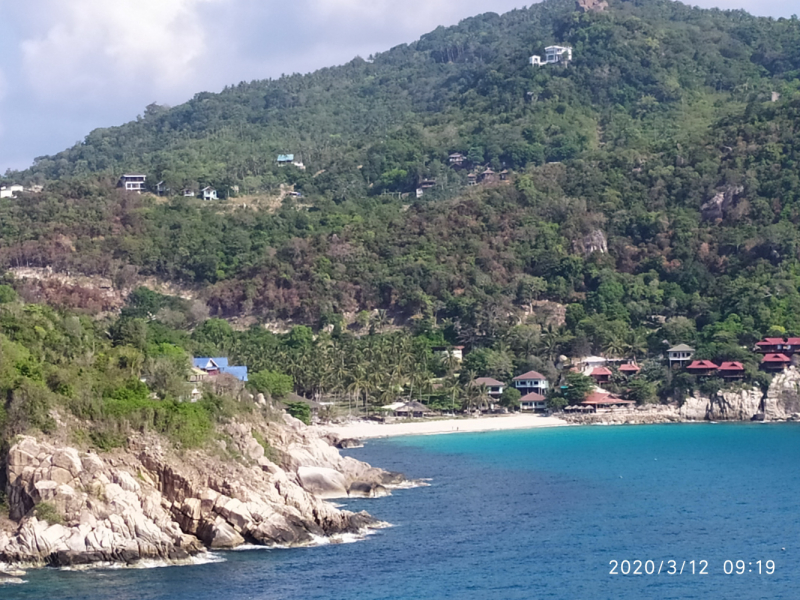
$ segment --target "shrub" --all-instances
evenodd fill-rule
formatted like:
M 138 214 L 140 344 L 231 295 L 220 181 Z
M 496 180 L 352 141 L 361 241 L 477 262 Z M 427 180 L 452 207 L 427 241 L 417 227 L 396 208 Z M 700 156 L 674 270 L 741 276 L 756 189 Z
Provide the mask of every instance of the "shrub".
M 286 406 L 287 413 L 303 422 L 307 425 L 310 425 L 311 419 L 311 413 L 310 406 L 303 402 L 288 402 Z
M 252 375 L 249 381 L 252 387 L 261 393 L 268 394 L 274 398 L 283 398 L 293 390 L 294 384 L 292 377 L 275 371 L 263 370 Z
M 63 517 L 54 505 L 47 502 L 43 502 L 35 506 L 34 513 L 38 520 L 47 521 L 49 525 L 61 524 L 65 521 Z

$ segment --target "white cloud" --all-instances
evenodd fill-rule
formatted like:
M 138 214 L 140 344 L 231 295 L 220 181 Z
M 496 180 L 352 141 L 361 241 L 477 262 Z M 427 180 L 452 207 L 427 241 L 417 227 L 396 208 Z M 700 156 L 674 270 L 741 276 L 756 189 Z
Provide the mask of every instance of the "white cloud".
M 197 75 L 196 64 L 208 50 L 209 32 L 197 13 L 202 5 L 222 1 L 218 0 L 64 0 L 44 0 L 48 10 L 38 13 L 48 15 L 49 21 L 43 32 L 21 42 L 22 64 L 27 81 L 38 98 L 45 101 L 56 100 L 61 103 L 71 99 L 81 104 L 107 103 L 111 99 L 135 96 L 143 91 L 168 95 L 182 88 Z

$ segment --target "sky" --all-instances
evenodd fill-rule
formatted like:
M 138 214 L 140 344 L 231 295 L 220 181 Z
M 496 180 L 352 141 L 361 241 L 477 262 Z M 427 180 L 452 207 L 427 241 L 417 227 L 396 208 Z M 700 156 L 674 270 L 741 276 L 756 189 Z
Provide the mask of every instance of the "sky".
M 137 117 L 149 103 L 176 105 L 203 91 L 220 91 L 225 85 L 310 71 L 347 62 L 357 55 L 364 57 L 413 40 L 441 25 L 454 25 L 461 19 L 490 11 L 500 13 L 526 5 L 520 0 L 161 0 L 0 0 L 0 172 L 28 167 L 35 157 L 56 153 L 83 139 L 92 129 L 122 124 Z M 788 17 L 800 11 L 797 0 L 693 0 L 698 6 L 745 10 L 759 16 Z

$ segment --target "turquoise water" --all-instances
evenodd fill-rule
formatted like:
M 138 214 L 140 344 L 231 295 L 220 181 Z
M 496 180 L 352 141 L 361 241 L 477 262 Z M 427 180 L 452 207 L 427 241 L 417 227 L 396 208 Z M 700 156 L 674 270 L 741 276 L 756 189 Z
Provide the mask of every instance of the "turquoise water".
M 707 424 L 622 427 L 581 427 L 509 432 L 401 438 L 375 441 L 348 454 L 413 477 L 431 478 L 430 487 L 396 491 L 391 498 L 345 502 L 350 509 L 365 510 L 394 524 L 361 542 L 304 549 L 221 553 L 224 562 L 189 567 L 71 572 L 51 570 L 30 571 L 25 585 L 0 587 L 2 600 L 52 598 L 218 600 L 261 599 L 277 600 L 514 599 L 680 599 L 705 598 L 798 599 L 800 576 L 800 479 L 796 475 L 800 452 L 800 425 Z M 664 561 L 661 575 L 609 575 L 610 560 L 651 561 L 655 570 Z M 743 560 L 744 574 L 724 575 L 725 561 Z M 775 561 L 775 574 L 757 574 L 757 561 Z M 686 561 L 682 574 L 668 575 L 669 560 L 676 560 L 676 571 Z

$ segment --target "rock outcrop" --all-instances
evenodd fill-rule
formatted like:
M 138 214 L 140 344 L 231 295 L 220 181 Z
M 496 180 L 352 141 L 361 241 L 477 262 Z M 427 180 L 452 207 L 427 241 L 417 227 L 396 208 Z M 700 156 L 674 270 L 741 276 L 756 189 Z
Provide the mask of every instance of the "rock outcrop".
M 765 420 L 773 420 L 800 419 L 800 372 L 792 365 L 782 373 L 775 375 L 764 399 L 763 408 Z
M 726 391 L 713 394 L 710 398 L 698 394 L 688 397 L 680 408 L 679 413 L 682 418 L 688 420 L 706 420 L 723 421 L 728 420 L 747 421 L 751 420 L 761 412 L 763 395 L 760 389 L 755 387 L 734 391 Z
M 201 452 L 187 452 L 179 457 L 152 439 L 131 439 L 127 451 L 105 456 L 57 446 L 25 436 L 10 449 L 7 460 L 7 492 L 13 529 L 0 532 L 0 562 L 66 565 L 112 561 L 130 563 L 145 558 L 182 560 L 211 548 L 233 548 L 246 542 L 268 545 L 308 545 L 319 537 L 359 531 L 376 523 L 368 514 L 338 510 L 321 498 L 354 495 L 367 498 L 385 495 L 385 484 L 401 481 L 402 476 L 385 472 L 351 458 L 340 457 L 338 451 L 297 420 L 286 416 L 286 423 L 260 423 L 261 432 L 255 432 L 250 424 L 234 423 L 227 426 L 227 449 L 240 457 L 238 461 L 218 459 Z
M 577 9 L 580 11 L 585 13 L 590 12 L 601 12 L 607 9 L 609 5 L 606 0 L 577 0 Z

